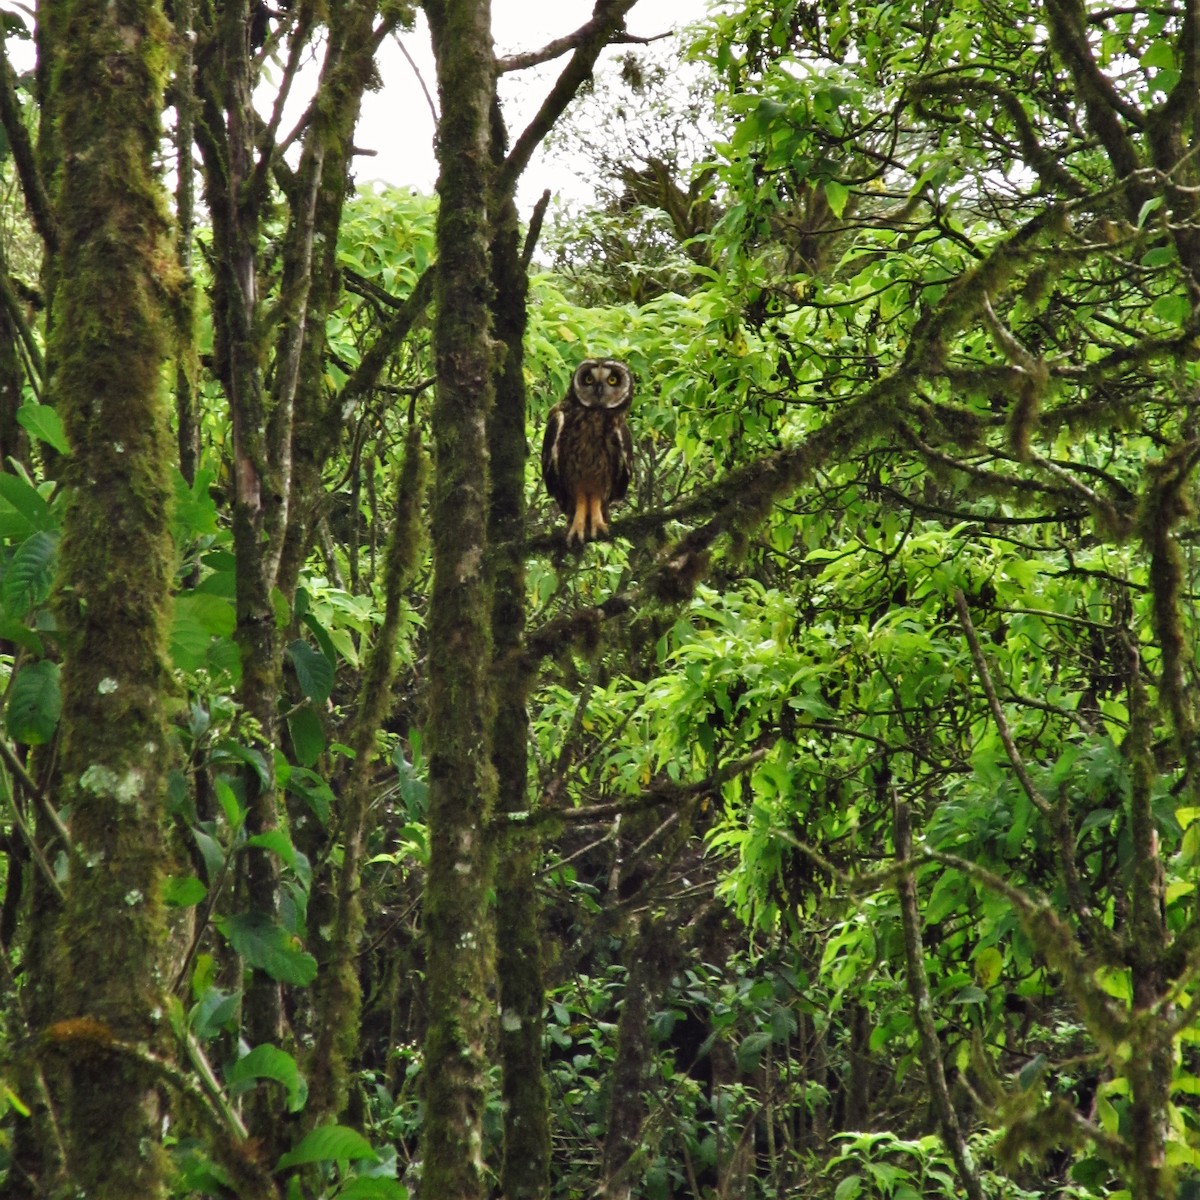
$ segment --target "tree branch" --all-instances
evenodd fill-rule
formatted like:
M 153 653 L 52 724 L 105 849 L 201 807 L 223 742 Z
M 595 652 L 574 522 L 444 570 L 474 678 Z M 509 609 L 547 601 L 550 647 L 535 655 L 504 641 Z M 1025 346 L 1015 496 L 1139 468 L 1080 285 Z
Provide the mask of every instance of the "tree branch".
M 623 28 L 624 17 L 637 0 L 596 0 L 592 20 L 577 32 L 581 35 L 572 55 L 534 118 L 518 138 L 496 175 L 495 190 L 497 195 L 504 195 L 512 190 L 535 150 L 588 78 L 601 51 Z
M 552 41 L 539 50 L 507 56 L 497 61 L 497 73 L 502 74 L 531 68 L 552 60 L 569 51 L 575 50 L 595 32 L 599 24 L 598 18 L 594 18 L 574 32 Z M 608 39 L 608 44 L 627 44 L 646 45 L 670 36 L 666 34 L 647 36 L 636 36 L 623 31 Z
M 47 249 L 54 252 L 58 244 L 58 231 L 51 202 L 39 169 L 28 131 L 21 117 L 20 105 L 17 98 L 16 75 L 7 57 L 3 25 L 0 23 L 0 120 L 8 139 L 17 173 L 31 218 Z

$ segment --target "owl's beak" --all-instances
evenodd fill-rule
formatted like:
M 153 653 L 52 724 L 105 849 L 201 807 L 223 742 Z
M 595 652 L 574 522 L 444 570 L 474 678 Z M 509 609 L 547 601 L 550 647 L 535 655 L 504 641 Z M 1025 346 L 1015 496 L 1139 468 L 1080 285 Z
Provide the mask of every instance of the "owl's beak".
M 603 386 L 600 380 L 596 380 L 591 386 L 597 403 L 602 400 L 603 392 Z

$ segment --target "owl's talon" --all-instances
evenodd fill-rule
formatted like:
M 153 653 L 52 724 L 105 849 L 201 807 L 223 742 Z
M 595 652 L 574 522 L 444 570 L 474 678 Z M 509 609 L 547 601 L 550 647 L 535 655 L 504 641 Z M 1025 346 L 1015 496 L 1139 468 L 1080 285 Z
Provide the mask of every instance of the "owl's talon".
M 581 547 L 587 541 L 588 507 L 586 495 L 582 494 L 577 498 L 575 512 L 566 535 L 567 547 L 571 547 L 577 539 Z
M 608 528 L 603 509 L 603 503 L 600 497 L 596 495 L 589 497 L 589 509 L 588 518 L 593 538 L 608 535 Z

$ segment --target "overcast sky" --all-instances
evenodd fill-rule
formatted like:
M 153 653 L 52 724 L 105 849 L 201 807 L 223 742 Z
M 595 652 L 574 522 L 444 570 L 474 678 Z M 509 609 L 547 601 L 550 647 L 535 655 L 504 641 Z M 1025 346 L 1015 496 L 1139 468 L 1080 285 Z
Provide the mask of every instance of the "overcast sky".
M 412 67 L 394 41 L 387 44 L 379 59 L 384 89 L 365 97 L 356 145 L 377 151 L 376 157 L 359 159 L 355 172 L 359 183 L 377 180 L 432 192 L 437 171 L 433 148 L 434 117 Z M 493 0 L 493 35 L 499 55 L 534 50 L 582 26 L 591 16 L 594 0 Z M 510 134 L 516 136 L 535 112 L 566 58 L 505 78 L 502 88 Z M 705 16 L 708 0 L 639 0 L 625 22 L 631 34 L 649 37 L 677 30 Z M 520 198 L 526 210 L 546 187 L 572 198 L 580 198 L 579 188 L 572 193 L 573 178 L 568 168 L 537 156 L 521 181 Z M 436 102 L 436 77 L 423 16 L 415 30 L 400 37 Z M 625 51 L 626 46 L 605 51 L 606 58 Z
M 421 14 L 416 29 L 399 37 L 387 42 L 379 55 L 383 89 L 366 95 L 355 144 L 376 154 L 358 159 L 354 173 L 359 184 L 375 180 L 432 192 L 438 171 L 433 150 L 435 118 L 417 75 L 418 70 L 430 95 L 436 98 L 436 79 L 427 29 Z M 494 39 L 499 55 L 534 50 L 582 26 L 591 16 L 594 0 L 492 0 Z M 538 68 L 506 76 L 501 85 L 510 132 L 516 137 L 536 111 L 566 58 L 561 58 Z M 630 34 L 649 37 L 672 32 L 704 17 L 709 0 L 639 0 L 625 21 Z M 526 211 L 546 187 L 567 198 L 580 199 L 583 193 L 568 168 L 537 155 L 522 180 L 519 198 Z M 32 65 L 33 45 L 10 39 L 8 48 L 20 70 Z M 17 13 L 30 22 L 31 4 L 16 0 L 0 0 L 0 10 Z M 604 52 L 609 59 L 625 50 L 620 47 Z M 297 98 L 295 113 L 302 111 L 304 100 Z M 269 109 L 269 90 L 261 103 Z M 417 70 L 405 59 L 406 50 Z

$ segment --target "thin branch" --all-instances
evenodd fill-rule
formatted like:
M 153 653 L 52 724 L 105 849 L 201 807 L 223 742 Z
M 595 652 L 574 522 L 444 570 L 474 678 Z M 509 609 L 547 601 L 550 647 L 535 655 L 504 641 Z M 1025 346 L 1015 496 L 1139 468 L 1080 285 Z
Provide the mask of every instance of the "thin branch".
M 999 735 L 1007 756 L 1027 796 L 1037 809 L 1050 819 L 1053 813 L 1053 806 L 1040 792 L 1031 778 L 1014 741 L 971 620 L 969 608 L 963 592 L 960 588 L 955 590 L 955 600 L 961 624 L 982 686 L 988 701 Z
M 67 853 L 78 862 L 78 854 L 68 830 L 57 812 L 46 796 L 43 788 L 37 785 L 6 741 L 0 738 L 0 758 L 20 784 L 27 794 L 39 807 L 50 826 L 61 840 Z
M 551 191 L 546 188 L 535 205 L 529 224 L 521 255 L 521 270 L 527 274 L 551 197 Z
M 0 120 L 8 139 L 17 173 L 32 221 L 48 250 L 54 251 L 58 243 L 58 233 L 53 207 L 39 169 L 28 131 L 23 120 L 17 95 L 16 74 L 8 59 L 3 27 L 0 23 Z
M 64 902 L 64 894 L 42 850 L 20 811 L 10 788 L 6 789 L 12 821 L 26 845 L 43 878 L 60 905 Z
M 576 50 L 594 34 L 599 24 L 596 17 L 572 33 L 553 40 L 539 50 L 510 55 L 496 61 L 497 75 L 531 68 L 553 60 L 570 51 Z M 647 36 L 638 36 L 622 31 L 608 39 L 608 45 L 626 44 L 645 45 L 669 37 L 670 33 Z
M 940 1128 L 941 1137 L 949 1152 L 961 1185 L 969 1200 L 984 1200 L 984 1194 L 950 1096 L 941 1055 L 941 1046 L 933 1016 L 933 1003 L 925 963 L 916 883 L 911 871 L 905 870 L 897 881 L 896 888 L 900 903 L 900 912 L 905 950 L 907 982 L 919 1039 L 920 1055 Z M 912 855 L 912 840 L 907 806 L 898 796 L 894 796 L 894 838 L 897 863 L 904 867 Z
M 750 754 L 726 764 L 702 780 L 680 784 L 663 782 L 652 786 L 636 796 L 609 803 L 573 808 L 542 808 L 502 814 L 492 823 L 499 828 L 515 826 L 528 827 L 551 820 L 581 824 L 651 809 L 661 805 L 682 803 L 714 790 L 752 768 L 768 754 L 773 746 L 762 746 Z
M 397 34 L 393 38 L 413 72 L 424 96 L 436 127 L 439 117 L 436 104 L 423 77 L 417 64 L 408 51 L 402 39 Z
M 424 313 L 432 298 L 434 281 L 434 271 L 431 266 L 425 270 L 406 299 L 389 322 L 377 335 L 360 360 L 358 366 L 345 383 L 339 398 L 344 411 L 374 386 L 390 355 Z

